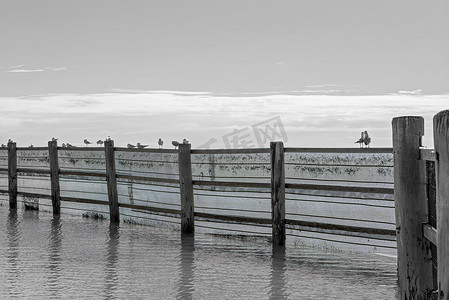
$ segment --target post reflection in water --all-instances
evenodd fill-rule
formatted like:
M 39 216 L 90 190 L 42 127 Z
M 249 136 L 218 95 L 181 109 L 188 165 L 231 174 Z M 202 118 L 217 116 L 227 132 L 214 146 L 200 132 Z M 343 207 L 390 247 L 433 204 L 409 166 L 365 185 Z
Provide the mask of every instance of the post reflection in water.
M 180 282 L 178 290 L 177 299 L 192 299 L 192 294 L 194 290 L 193 282 L 194 272 L 194 252 L 195 248 L 194 243 L 194 234 L 186 234 L 182 233 L 181 236 L 180 262 L 180 267 L 181 271 Z
M 16 210 L 10 210 L 8 218 L 7 228 L 7 232 L 8 244 L 7 253 L 6 257 L 9 265 L 7 266 L 8 274 L 8 278 L 7 282 L 10 295 L 19 295 L 21 291 L 20 282 L 21 284 L 20 275 L 20 267 L 19 250 L 20 242 L 19 242 L 21 234 L 17 212 Z
M 49 237 L 49 244 L 48 248 L 49 260 L 49 264 L 47 268 L 49 272 L 47 279 L 48 289 L 51 295 L 57 296 L 60 290 L 59 285 L 59 280 L 61 276 L 61 261 L 62 233 L 62 228 L 61 223 L 60 216 L 54 215 L 51 221 L 51 225 Z
M 109 226 L 109 238 L 107 244 L 107 256 L 105 272 L 105 297 L 109 299 L 114 298 L 115 292 L 117 288 L 118 282 L 117 263 L 119 258 L 118 251 L 120 233 L 119 232 L 119 224 L 115 223 L 111 223 Z
M 285 299 L 287 298 L 285 294 L 286 287 L 285 269 L 286 271 L 285 254 L 286 249 L 285 246 L 272 246 L 272 260 L 270 274 L 270 299 Z

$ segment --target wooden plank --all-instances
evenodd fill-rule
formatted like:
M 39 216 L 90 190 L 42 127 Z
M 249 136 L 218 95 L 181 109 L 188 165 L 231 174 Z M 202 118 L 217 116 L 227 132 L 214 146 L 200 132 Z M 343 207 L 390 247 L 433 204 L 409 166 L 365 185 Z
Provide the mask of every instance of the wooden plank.
M 31 147 L 33 148 L 29 147 L 17 147 L 16 150 L 21 151 L 48 151 L 48 147 Z
M 287 147 L 289 148 L 285 148 L 285 152 L 288 153 L 368 153 L 366 154 L 375 153 L 393 153 L 393 149 L 391 148 L 293 148 Z
M 178 149 L 179 153 L 178 156 L 179 174 L 180 190 L 181 212 L 181 229 L 182 233 L 194 233 L 194 202 L 193 183 L 192 178 L 191 155 L 191 144 L 180 144 Z
M 18 195 L 33 198 L 38 198 L 51 199 L 51 195 L 47 194 L 32 193 L 28 192 L 18 192 Z
M 148 211 L 165 213 L 177 215 L 181 215 L 181 211 L 180 210 L 165 208 L 156 207 L 148 206 L 138 205 L 123 203 L 119 203 L 120 208 L 121 207 L 134 209 Z
M 87 152 L 94 151 L 104 151 L 104 148 L 102 147 L 58 147 L 58 150 L 67 151 L 73 151 L 78 152 L 78 151 L 82 152 L 87 151 Z
M 366 187 L 358 187 L 330 185 L 303 184 L 294 184 L 286 183 L 286 188 L 289 189 L 315 190 L 331 191 L 352 192 L 367 193 L 390 194 L 394 194 L 394 189 L 388 188 Z
M 98 200 L 82 198 L 66 197 L 61 197 L 61 201 L 66 202 L 72 202 L 89 204 L 104 205 L 109 205 L 109 202 L 107 201 Z
M 118 173 L 117 176 L 116 174 L 117 179 L 127 179 L 133 181 L 151 182 L 168 183 L 179 184 L 179 180 L 177 179 L 163 178 L 149 177 L 145 176 L 127 175 Z
M 60 175 L 66 175 L 77 176 L 96 177 L 106 178 L 106 173 L 93 172 L 87 171 L 69 170 L 65 170 L 61 169 L 60 171 Z
M 8 183 L 9 199 L 9 203 L 10 209 L 17 209 L 17 154 L 17 150 L 16 143 L 14 142 L 8 142 L 7 148 L 8 150 Z
M 200 212 L 196 212 L 194 213 L 195 217 L 211 220 L 224 221 L 232 222 L 237 224 L 252 225 L 268 224 L 272 224 L 272 220 L 270 219 L 241 216 L 224 215 L 207 213 Z
M 116 174 L 115 156 L 114 149 L 114 142 L 111 140 L 106 140 L 104 143 L 105 148 L 106 171 L 106 175 L 108 195 L 109 202 L 110 218 L 110 223 L 120 223 L 120 217 L 118 201 L 117 181 Z
M 39 174 L 50 175 L 51 173 L 52 172 L 48 169 L 44 169 L 26 168 L 17 168 L 17 173 L 26 174 Z
M 411 116 L 394 118 L 392 122 L 393 135 L 394 171 L 394 191 L 397 237 L 398 264 L 399 286 L 400 290 L 399 299 L 427 299 L 427 292 L 433 290 L 432 261 L 429 253 L 430 243 L 423 238 L 422 224 L 427 222 L 427 209 L 425 183 L 425 161 L 419 160 L 420 154 L 421 139 L 424 132 L 424 118 Z
M 137 152 L 135 153 L 141 152 L 152 153 L 171 154 L 177 154 L 178 152 L 178 150 L 174 149 L 166 149 L 148 148 L 144 149 L 132 148 L 119 147 L 115 147 L 115 151 L 126 152 Z
M 436 200 L 437 222 L 437 247 L 438 269 L 438 282 L 440 299 L 449 299 L 449 213 L 449 110 L 445 110 L 440 112 L 434 116 L 433 122 L 434 136 L 434 141 L 436 156 L 435 166 L 436 168 Z
M 284 246 L 286 237 L 285 218 L 285 176 L 284 153 L 284 147 L 283 142 L 271 142 L 270 145 L 271 169 L 271 206 L 272 228 L 272 241 L 274 246 Z
M 420 158 L 418 159 L 425 161 L 435 161 L 435 153 L 434 149 L 426 149 L 422 148 L 418 151 L 420 151 Z
M 247 154 L 266 153 L 270 153 L 270 149 L 268 148 L 249 148 L 247 149 L 197 149 L 191 150 L 192 155 L 193 154 Z
M 423 236 L 429 240 L 429 241 L 435 245 L 437 245 L 437 231 L 434 227 L 427 223 L 426 223 L 422 225 L 423 227 Z
M 50 169 L 51 193 L 52 201 L 53 215 L 60 215 L 60 195 L 59 172 L 58 154 L 57 145 L 57 141 L 50 141 L 48 142 Z
M 245 182 L 237 182 L 217 181 L 211 181 L 197 180 L 193 180 L 193 185 L 202 186 L 217 186 L 232 187 L 253 188 L 271 188 L 271 187 L 270 183 L 265 183 Z

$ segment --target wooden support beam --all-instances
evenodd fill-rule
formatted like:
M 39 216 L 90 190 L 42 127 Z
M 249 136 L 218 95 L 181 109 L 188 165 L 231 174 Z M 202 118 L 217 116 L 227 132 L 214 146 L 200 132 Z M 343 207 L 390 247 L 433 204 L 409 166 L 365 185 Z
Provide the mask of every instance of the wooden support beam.
M 9 141 L 7 146 L 8 152 L 8 183 L 9 201 L 10 209 L 17 209 L 17 190 L 18 192 L 17 183 L 17 150 L 16 143 L 11 141 Z
M 272 241 L 274 246 L 284 246 L 286 237 L 285 206 L 285 179 L 284 156 L 284 146 L 282 142 L 270 142 L 271 168 L 271 186 L 272 230 Z
M 106 140 L 104 143 L 105 150 L 106 170 L 106 175 L 108 195 L 109 202 L 110 218 L 110 223 L 119 223 L 120 221 L 119 205 L 118 200 L 117 182 L 115 161 L 114 144 L 113 140 Z
M 433 121 L 434 139 L 436 158 L 435 163 L 436 171 L 436 201 L 437 223 L 437 248 L 438 270 L 438 277 L 439 299 L 449 299 L 449 110 L 445 110 L 435 115 Z
M 60 215 L 60 192 L 59 173 L 58 152 L 57 145 L 57 141 L 49 141 L 48 144 L 49 157 L 50 167 L 51 193 L 53 212 L 54 215 Z
M 423 235 L 422 224 L 427 222 L 427 211 L 425 177 L 425 161 L 420 160 L 420 148 L 421 138 L 424 133 L 424 118 L 415 116 L 396 117 L 392 120 L 394 164 L 394 191 L 396 222 L 396 226 L 400 299 L 427 299 L 428 294 L 433 288 L 432 263 L 430 255 L 430 242 Z
M 192 178 L 191 155 L 191 144 L 180 144 L 178 151 L 179 176 L 180 186 L 181 214 L 181 233 L 194 233 L 194 204 L 193 183 Z

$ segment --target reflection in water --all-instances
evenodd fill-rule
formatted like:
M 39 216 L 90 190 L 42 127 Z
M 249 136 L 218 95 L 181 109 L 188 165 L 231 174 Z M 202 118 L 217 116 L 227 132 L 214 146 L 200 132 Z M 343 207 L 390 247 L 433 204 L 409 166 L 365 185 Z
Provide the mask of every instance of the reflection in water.
M 286 281 L 285 274 L 286 267 L 285 260 L 285 246 L 272 246 L 272 260 L 270 274 L 271 278 L 270 279 L 270 292 L 271 296 L 270 299 L 286 299 L 285 290 Z
M 17 212 L 17 210 L 10 210 L 8 218 L 7 229 L 8 246 L 6 258 L 7 257 L 8 264 L 9 264 L 7 268 L 8 272 L 8 284 L 10 296 L 16 294 L 16 295 L 20 294 L 21 290 L 20 285 L 21 282 L 20 277 L 20 269 L 19 248 L 20 244 L 19 242 L 21 234 Z
M 119 224 L 115 223 L 111 223 L 109 226 L 109 239 L 107 243 L 107 258 L 105 272 L 105 298 L 110 299 L 115 298 L 115 292 L 117 288 L 118 283 L 117 264 L 119 258 L 118 251 L 120 233 L 119 232 Z
M 194 265 L 193 267 L 194 259 L 194 249 L 195 251 L 194 242 L 194 234 L 187 234 L 181 233 L 181 250 L 180 257 L 181 277 L 179 286 L 178 291 L 177 299 L 192 299 L 192 294 L 194 290 L 193 282 L 194 270 Z
M 49 274 L 47 278 L 48 288 L 50 295 L 57 296 L 59 291 L 59 280 L 61 276 L 61 257 L 62 235 L 62 230 L 61 225 L 60 216 L 54 215 L 51 221 L 51 225 L 49 237 L 49 245 L 48 249 L 49 259 L 49 264 L 47 268 L 49 270 Z

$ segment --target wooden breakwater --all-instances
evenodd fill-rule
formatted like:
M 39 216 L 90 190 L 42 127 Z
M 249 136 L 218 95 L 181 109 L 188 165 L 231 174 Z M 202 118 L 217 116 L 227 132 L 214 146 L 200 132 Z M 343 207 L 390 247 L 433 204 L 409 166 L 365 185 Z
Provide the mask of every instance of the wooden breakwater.
M 421 138 L 424 134 L 424 118 L 415 116 L 400 117 L 393 119 L 393 144 L 395 167 L 395 177 L 394 182 L 396 210 L 398 262 L 398 270 L 401 299 L 449 299 L 449 265 L 448 261 L 449 241 L 448 235 L 449 223 L 449 111 L 445 110 L 434 116 L 433 124 L 434 149 L 428 149 L 421 144 Z
M 393 157 L 391 148 L 364 149 L 284 148 L 282 143 L 273 143 L 271 149 L 230 149 L 200 150 L 190 149 L 190 145 L 183 145 L 178 149 L 131 149 L 114 147 L 111 140 L 102 147 L 65 148 L 57 146 L 55 142 L 49 142 L 48 147 L 22 148 L 10 143 L 7 149 L 0 150 L 0 191 L 3 197 L 8 197 L 11 209 L 18 205 L 36 205 L 42 210 L 95 216 L 117 221 L 145 223 L 178 228 L 185 232 L 201 231 L 217 234 L 230 234 L 268 237 L 278 245 L 288 241 L 329 248 L 396 253 L 396 243 L 393 194 Z

